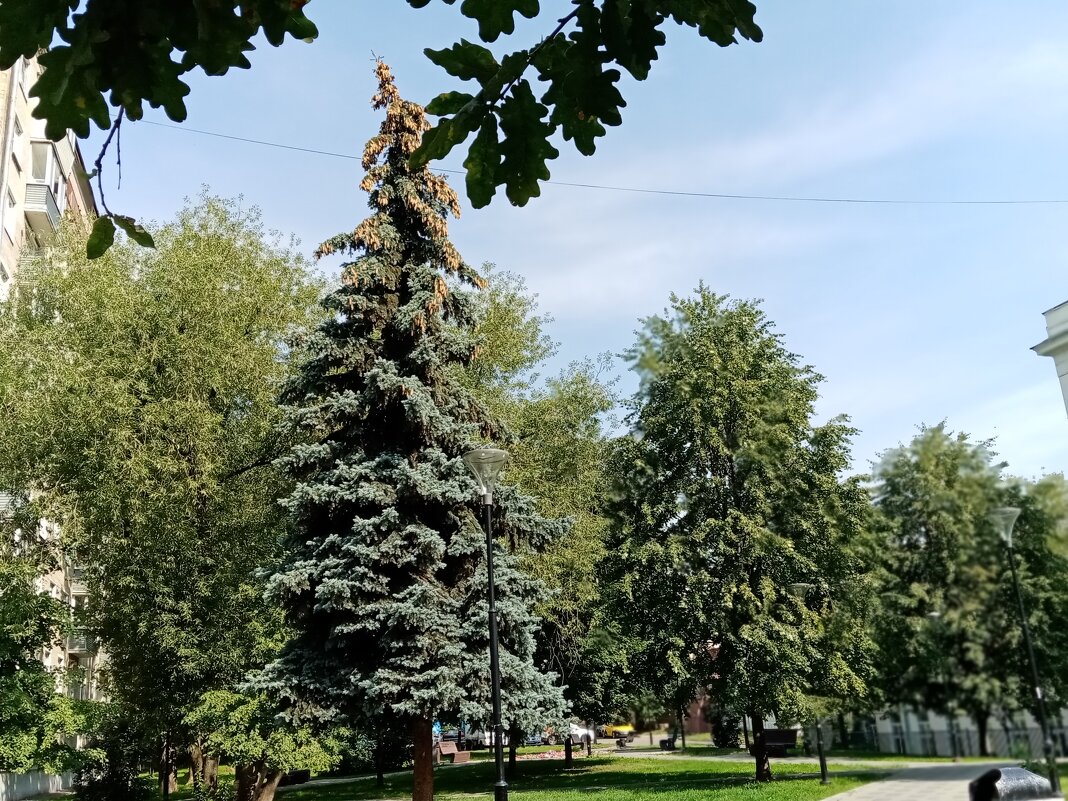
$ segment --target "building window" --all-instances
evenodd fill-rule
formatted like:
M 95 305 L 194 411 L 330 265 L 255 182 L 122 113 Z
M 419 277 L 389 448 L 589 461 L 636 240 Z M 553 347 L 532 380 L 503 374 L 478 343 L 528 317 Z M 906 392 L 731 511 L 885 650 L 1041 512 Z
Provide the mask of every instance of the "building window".
M 30 82 L 29 73 L 31 62 L 23 56 L 19 65 L 19 86 L 24 98 L 28 98 L 28 91 Z
M 10 242 L 14 244 L 16 236 L 16 220 L 17 216 L 16 205 L 16 201 L 12 191 L 8 189 L 6 195 L 6 207 L 4 215 L 4 230 Z
M 49 176 L 51 164 L 51 154 L 52 146 L 50 142 L 37 141 L 32 143 L 31 147 L 32 153 L 32 160 L 31 175 L 34 180 L 41 183 L 49 183 Z
M 22 174 L 22 168 L 16 153 L 12 151 L 12 162 L 17 174 L 20 175 Z

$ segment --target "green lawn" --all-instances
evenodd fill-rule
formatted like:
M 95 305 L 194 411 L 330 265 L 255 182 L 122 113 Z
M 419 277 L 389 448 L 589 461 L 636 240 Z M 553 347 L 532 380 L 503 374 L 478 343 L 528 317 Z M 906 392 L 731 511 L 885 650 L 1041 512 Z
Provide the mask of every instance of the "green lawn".
M 752 782 L 752 768 L 749 764 L 679 759 L 649 760 L 635 758 L 577 757 L 574 770 L 564 771 L 560 760 L 539 760 L 520 762 L 515 776 L 510 779 L 512 794 L 524 801 L 575 801 L 596 791 L 597 801 L 688 801 L 726 799 L 758 799 L 769 801 L 805 801 L 823 798 L 877 778 L 879 774 L 861 777 L 837 777 L 826 787 L 811 779 L 781 779 L 769 785 L 757 785 Z M 410 774 L 387 777 L 384 788 L 378 788 L 373 778 L 320 786 L 298 787 L 283 792 L 283 801 L 367 801 L 371 799 L 400 799 L 410 796 L 411 785 Z M 436 772 L 435 797 L 490 795 L 493 782 L 493 764 L 482 762 L 470 766 L 443 767 Z M 777 768 L 779 775 L 813 774 L 819 769 L 813 765 L 781 765 Z

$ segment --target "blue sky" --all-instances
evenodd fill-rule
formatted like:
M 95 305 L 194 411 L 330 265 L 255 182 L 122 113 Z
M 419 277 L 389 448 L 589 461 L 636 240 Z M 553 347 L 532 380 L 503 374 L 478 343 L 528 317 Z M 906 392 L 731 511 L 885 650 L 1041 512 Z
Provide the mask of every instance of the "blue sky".
M 947 420 L 951 428 L 998 439 L 996 449 L 1018 475 L 1064 470 L 1068 463 L 1068 424 L 1052 361 L 1028 350 L 1046 336 L 1041 311 L 1068 299 L 1068 205 L 859 205 L 674 197 L 546 185 L 542 197 L 516 209 L 503 198 L 452 223 L 452 237 L 469 263 L 490 262 L 523 275 L 554 322 L 549 333 L 562 344 L 559 362 L 627 348 L 641 317 L 662 311 L 671 292 L 688 293 L 703 279 L 716 292 L 761 299 L 789 347 L 825 376 L 819 416 L 847 413 L 860 430 L 854 449 L 856 470 L 865 470 L 877 453 L 911 437 L 918 424 Z M 587 160 L 561 144 L 562 157 L 549 166 L 558 181 L 695 192 L 831 197 L 949 200 L 1068 199 L 1068 5 L 1031 1 L 1024 12 L 1003 2 L 907 3 L 766 0 L 756 3 L 765 41 L 719 49 L 687 29 L 668 27 L 668 44 L 648 81 L 626 83 L 624 120 Z M 459 84 L 425 60 L 421 50 L 475 37 L 475 26 L 442 2 L 417 11 L 401 0 L 314 0 L 307 9 L 322 31 L 318 42 L 257 50 L 251 71 L 194 80 L 186 127 L 340 153 L 358 153 L 380 121 L 370 108 L 373 52 L 390 62 L 404 96 L 423 102 Z M 268 226 L 298 237 L 307 253 L 325 237 L 353 227 L 366 213 L 357 162 L 236 142 L 140 123 L 123 127 L 123 186 L 115 188 L 113 166 L 104 185 L 111 208 L 143 218 L 166 218 L 202 187 L 261 206 Z M 521 27 L 517 47 L 535 39 L 545 22 Z M 463 155 L 453 155 L 439 166 L 459 169 Z M 92 159 L 100 142 L 97 136 L 82 149 Z M 160 112 L 145 119 L 168 122 Z

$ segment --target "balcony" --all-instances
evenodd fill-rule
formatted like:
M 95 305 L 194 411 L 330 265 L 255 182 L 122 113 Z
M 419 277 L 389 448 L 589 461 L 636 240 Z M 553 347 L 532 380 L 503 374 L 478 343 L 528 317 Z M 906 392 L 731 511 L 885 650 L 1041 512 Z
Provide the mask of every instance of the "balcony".
M 61 220 L 61 214 L 55 198 L 49 185 L 43 183 L 29 182 L 26 189 L 25 216 L 30 227 L 38 235 L 50 238 L 59 227 Z
M 66 642 L 66 649 L 69 654 L 91 654 L 96 652 L 97 649 L 96 638 L 86 632 L 79 632 L 67 637 Z
M 68 575 L 70 583 L 70 590 L 72 595 L 84 595 L 88 594 L 85 578 L 86 568 L 83 566 L 76 566 L 68 569 Z

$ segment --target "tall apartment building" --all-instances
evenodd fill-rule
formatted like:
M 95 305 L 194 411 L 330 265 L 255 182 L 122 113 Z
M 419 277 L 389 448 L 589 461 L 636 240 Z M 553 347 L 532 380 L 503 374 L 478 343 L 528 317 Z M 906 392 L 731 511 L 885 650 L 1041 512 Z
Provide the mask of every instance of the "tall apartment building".
M 37 100 L 28 93 L 42 71 L 36 59 L 20 59 L 10 70 L 0 71 L 0 249 L 0 297 L 8 297 L 22 258 L 47 247 L 66 214 L 87 221 L 96 216 L 97 208 L 76 138 L 71 133 L 59 142 L 49 141 L 44 134 L 44 121 L 31 116 Z M 83 669 L 70 674 L 65 686 L 56 688 L 82 699 L 98 697 L 96 674 L 100 658 L 91 637 L 78 631 L 61 644 L 44 650 L 41 656 L 43 663 L 54 669 L 75 667 Z M 63 566 L 37 579 L 37 588 L 77 610 L 87 602 L 87 592 L 78 570 L 65 555 Z M 58 527 L 47 521 L 41 521 L 37 536 L 47 539 L 59 538 Z M 0 515 L 10 506 L 11 497 L 0 497 Z
M 59 142 L 49 141 L 44 134 L 44 121 L 31 116 L 37 100 L 29 96 L 29 91 L 41 73 L 37 59 L 20 59 L 10 70 L 0 71 L 0 133 L 0 230 L 0 297 L 6 297 L 23 255 L 45 246 L 57 230 L 65 213 L 85 220 L 96 215 L 97 209 L 80 150 L 72 133 Z

